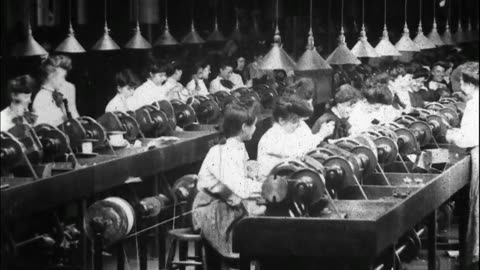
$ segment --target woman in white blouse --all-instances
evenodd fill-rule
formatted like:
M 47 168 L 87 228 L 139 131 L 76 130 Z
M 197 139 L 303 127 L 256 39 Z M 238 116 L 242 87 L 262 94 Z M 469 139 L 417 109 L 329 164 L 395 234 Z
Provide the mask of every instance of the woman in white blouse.
M 293 96 L 289 97 L 281 97 L 276 103 L 273 112 L 274 125 L 261 137 L 258 146 L 258 154 L 257 158 L 259 165 L 259 174 L 262 179 L 270 173 L 271 169 L 285 159 L 295 157 L 299 157 L 314 149 L 322 141 L 333 133 L 335 127 L 333 122 L 324 123 L 321 127 L 319 132 L 314 135 L 308 126 L 303 120 L 309 118 L 313 112 L 307 101 L 306 101 Z
M 205 80 L 208 80 L 209 75 L 211 71 L 210 65 L 205 62 L 203 63 L 198 63 L 194 66 L 192 74 L 192 80 L 186 85 L 185 89 L 181 92 L 182 100 L 186 100 L 190 97 L 199 95 L 203 96 L 207 96 L 209 94 L 208 89 L 205 84 Z
M 135 89 L 138 85 L 138 80 L 130 69 L 125 69 L 115 74 L 115 81 L 117 88 L 117 93 L 115 97 L 108 103 L 106 107 L 105 112 L 113 112 L 117 111 L 126 112 L 131 110 L 130 106 L 130 101 L 134 93 Z
M 232 252 L 232 239 L 231 230 L 233 225 L 241 218 L 248 215 L 261 215 L 265 210 L 265 206 L 258 206 L 255 199 L 259 197 L 261 190 L 261 183 L 256 180 L 247 171 L 247 162 L 249 158 L 245 148 L 244 142 L 250 140 L 255 131 L 257 118 L 253 108 L 237 104 L 233 104 L 228 106 L 224 116 L 223 131 L 226 138 L 226 143 L 216 145 L 211 148 L 204 160 L 199 173 L 197 187 L 199 191 L 192 206 L 196 210 L 193 214 L 193 220 L 194 228 L 201 230 L 202 236 L 224 257 L 233 258 L 239 255 Z
M 467 238 L 467 246 L 465 262 L 466 267 L 461 269 L 478 269 L 479 257 L 479 121 L 479 63 L 469 62 L 461 66 L 461 89 L 467 98 L 467 103 L 464 114 L 462 119 L 460 128 L 448 130 L 446 134 L 446 140 L 462 148 L 470 149 L 472 169 L 471 171 L 469 219 L 466 240 Z
M 75 86 L 66 80 L 67 73 L 70 71 L 72 67 L 70 58 L 62 55 L 56 55 L 48 58 L 41 66 L 42 80 L 42 85 L 33 102 L 33 111 L 38 117 L 36 124 L 46 123 L 54 126 L 58 126 L 67 120 L 69 113 L 72 118 L 78 118 L 79 116 L 76 105 L 76 91 Z

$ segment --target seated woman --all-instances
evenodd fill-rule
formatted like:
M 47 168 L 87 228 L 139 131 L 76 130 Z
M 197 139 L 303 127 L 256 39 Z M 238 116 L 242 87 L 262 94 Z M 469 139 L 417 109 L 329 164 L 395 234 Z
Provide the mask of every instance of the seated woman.
M 312 132 L 315 134 L 319 132 L 322 126 L 326 123 L 332 122 L 334 126 L 334 130 L 326 139 L 336 139 L 346 137 L 350 135 L 350 130 L 351 126 L 348 120 L 355 106 L 358 102 L 361 96 L 358 90 L 357 90 L 348 84 L 343 84 L 339 89 L 335 95 L 334 99 L 331 103 L 329 108 L 327 108 L 325 113 L 316 121 L 312 128 Z
M 130 69 L 125 69 L 115 74 L 115 83 L 117 87 L 117 93 L 115 97 L 108 103 L 106 107 L 105 112 L 112 112 L 117 111 L 126 112 L 133 109 L 129 101 L 133 95 L 135 88 L 139 85 L 138 80 Z
M 199 95 L 206 96 L 209 94 L 208 89 L 205 84 L 205 80 L 208 80 L 209 75 L 211 71 L 209 63 L 204 62 L 202 63 L 198 63 L 194 65 L 192 72 L 192 80 L 186 85 L 185 90 L 181 92 L 182 100 L 186 100 L 191 96 L 195 96 Z
M 166 73 L 166 69 L 165 65 L 158 63 L 153 63 L 148 64 L 150 65 L 147 68 L 147 78 L 145 82 L 136 89 L 132 97 L 129 101 L 129 108 L 132 110 L 136 110 L 146 105 L 149 105 L 157 101 L 166 99 L 166 94 L 162 86 L 165 82 L 167 78 Z
M 308 126 L 303 120 L 310 117 L 314 113 L 312 109 L 306 101 L 294 96 L 282 97 L 277 100 L 273 110 L 273 116 L 274 124 L 261 138 L 258 145 L 258 154 L 257 158 L 259 165 L 259 174 L 261 178 L 266 176 L 270 173 L 271 169 L 283 160 L 292 157 L 299 157 L 314 149 L 319 144 L 327 137 L 331 135 L 334 127 L 333 123 L 320 126 L 319 131 L 314 135 Z
M 401 115 L 401 110 L 397 110 L 392 106 L 394 97 L 393 95 L 386 85 L 376 84 L 363 91 L 364 100 L 358 103 L 352 111 L 348 121 L 351 126 L 350 130 L 350 134 L 358 134 L 368 130 L 370 126 L 376 123 L 380 123 L 391 122 L 397 117 Z
M 478 269 L 479 259 L 479 121 L 479 66 L 478 62 L 467 62 L 461 66 L 461 89 L 464 93 L 468 101 L 466 107 L 461 123 L 460 128 L 447 130 L 446 139 L 449 143 L 453 143 L 459 147 L 469 149 L 471 155 L 472 163 L 470 189 L 470 196 L 469 219 L 467 233 L 467 247 L 462 269 Z
M 79 114 L 76 107 L 76 91 L 74 85 L 66 81 L 66 76 L 72 67 L 70 58 L 66 56 L 58 55 L 50 57 L 42 63 L 41 72 L 42 85 L 33 102 L 33 112 L 38 115 L 38 118 L 36 124 L 46 123 L 55 126 L 62 124 L 70 116 L 74 118 L 78 118 Z
M 407 73 L 405 66 L 402 64 L 397 64 L 389 71 L 390 79 L 388 83 L 388 87 L 394 96 L 394 104 L 398 105 L 403 109 L 408 111 L 415 107 L 424 107 L 424 104 L 422 96 L 420 92 L 423 86 L 423 81 L 424 79 L 420 73 L 416 75 Z
M 223 130 L 227 142 L 212 147 L 207 154 L 200 169 L 197 187 L 199 192 L 196 197 L 193 204 L 193 224 L 195 229 L 199 229 L 202 235 L 214 249 L 224 257 L 239 257 L 232 250 L 232 226 L 241 218 L 250 215 L 261 215 L 265 210 L 265 206 L 257 206 L 255 198 L 259 197 L 261 190 L 261 183 L 254 180 L 247 172 L 247 162 L 249 158 L 244 142 L 250 140 L 255 131 L 257 118 L 254 106 L 248 106 L 240 104 L 232 104 L 227 107 L 224 117 Z
M 25 117 L 29 111 L 29 106 L 31 102 L 31 95 L 35 90 L 36 86 L 36 82 L 31 76 L 27 75 L 23 75 L 8 81 L 7 92 L 8 90 L 10 101 L 10 105 L 1 111 L 0 120 L 0 131 L 7 131 L 13 127 L 18 119 L 22 123 L 26 120 L 32 125 L 35 119 L 25 119 Z

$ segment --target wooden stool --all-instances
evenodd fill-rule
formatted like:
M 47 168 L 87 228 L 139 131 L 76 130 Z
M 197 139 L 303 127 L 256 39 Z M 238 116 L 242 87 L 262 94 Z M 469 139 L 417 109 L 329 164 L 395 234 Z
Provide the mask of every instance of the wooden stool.
M 172 269 L 185 269 L 186 266 L 195 266 L 195 269 L 199 269 L 208 270 L 206 260 L 206 255 L 205 248 L 203 244 L 203 240 L 200 234 L 196 233 L 190 228 L 181 228 L 179 229 L 173 229 L 168 232 L 168 236 L 170 239 L 170 247 L 167 253 L 167 260 L 166 264 L 167 270 Z M 188 255 L 188 244 L 194 242 L 194 247 L 195 254 L 194 256 L 186 256 L 185 252 L 182 251 L 182 244 L 187 244 L 187 255 Z M 174 260 L 176 253 L 177 245 L 179 248 L 179 258 L 176 262 Z

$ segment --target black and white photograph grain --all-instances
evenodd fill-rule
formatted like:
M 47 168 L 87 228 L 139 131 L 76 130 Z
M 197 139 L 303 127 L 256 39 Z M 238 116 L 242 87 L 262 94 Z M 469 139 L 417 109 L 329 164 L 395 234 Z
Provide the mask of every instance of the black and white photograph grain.
M 479 270 L 479 0 L 0 0 L 0 142 L 0 270 Z

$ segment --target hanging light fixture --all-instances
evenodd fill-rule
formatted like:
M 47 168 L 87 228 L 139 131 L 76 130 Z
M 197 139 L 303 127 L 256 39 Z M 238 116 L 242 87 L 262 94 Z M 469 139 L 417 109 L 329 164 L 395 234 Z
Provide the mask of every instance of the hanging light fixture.
M 152 47 L 150 43 L 142 36 L 140 28 L 139 19 L 139 0 L 137 0 L 136 3 L 136 9 L 137 7 L 136 14 L 136 26 L 134 29 L 134 33 L 132 37 L 127 43 L 124 48 L 133 49 L 149 49 Z
M 22 43 L 18 45 L 17 46 L 13 52 L 14 57 L 15 56 L 35 56 L 48 55 L 48 52 L 34 39 L 33 34 L 30 18 L 30 6 L 28 1 L 26 5 L 27 7 L 27 39 Z
M 179 44 L 177 40 L 171 35 L 169 31 L 168 16 L 168 0 L 165 0 L 165 25 L 163 34 L 158 38 L 154 45 L 157 46 L 172 46 L 177 45 Z
M 419 1 L 420 6 L 419 13 L 419 19 L 418 32 L 416 36 L 413 41 L 415 42 L 420 49 L 420 50 L 424 50 L 433 49 L 436 47 L 435 44 L 426 37 L 423 32 L 422 23 L 422 0 Z
M 427 35 L 428 39 L 438 47 L 445 46 L 445 44 L 441 38 L 439 34 L 437 29 L 436 14 L 436 1 L 433 1 L 434 6 L 433 11 L 433 26 L 431 32 Z
M 390 42 L 388 34 L 387 23 L 387 2 L 388 1 L 384 0 L 384 28 L 382 33 L 382 37 L 380 41 L 375 48 L 376 52 L 381 56 L 384 57 L 395 56 L 399 56 L 401 55 L 392 43 Z
M 104 30 L 103 36 L 96 42 L 92 48 L 92 50 L 104 51 L 111 50 L 119 50 L 120 48 L 117 43 L 113 40 L 109 34 L 110 30 L 108 27 L 107 18 L 107 0 L 104 0 L 104 17 L 105 21 Z
M 463 29 L 462 22 L 461 17 L 462 19 L 462 3 L 460 0 L 459 5 L 459 13 L 457 30 L 453 37 L 453 38 L 457 44 L 463 43 L 467 42 L 467 38 L 466 34 Z
M 195 29 L 194 20 L 194 8 L 193 3 L 195 2 L 192 2 L 192 13 L 191 11 L 192 16 L 191 27 L 191 31 L 183 38 L 182 43 L 187 44 L 201 44 L 205 43 L 205 42 Z
M 295 69 L 296 64 L 292 58 L 288 55 L 282 47 L 280 33 L 278 23 L 278 0 L 276 0 L 276 22 L 275 35 L 274 35 L 272 47 L 269 52 L 265 55 L 263 60 L 260 66 L 260 69 L 265 70 L 283 70 L 287 71 Z
M 411 40 L 410 35 L 410 34 L 407 22 L 407 4 L 408 0 L 405 0 L 405 10 L 404 8 L 405 18 L 404 31 L 402 36 L 400 40 L 395 44 L 396 49 L 401 53 L 408 52 L 416 52 L 420 51 L 420 48 Z
M 312 27 L 312 20 L 313 22 L 312 15 L 313 5 L 312 0 L 310 0 L 310 27 L 309 31 L 306 51 L 304 53 L 299 59 L 297 63 L 296 70 L 298 71 L 321 70 L 328 70 L 332 68 L 321 56 L 317 51 L 314 45 L 314 39 Z
M 236 22 L 235 27 L 230 37 L 231 40 L 234 40 L 239 42 L 243 40 L 244 39 L 243 35 L 240 30 L 240 24 L 238 14 L 239 13 L 238 8 L 235 8 L 236 16 Z
M 54 50 L 58 52 L 69 53 L 83 53 L 86 51 L 85 50 L 75 37 L 74 30 L 72 25 L 71 14 L 71 0 L 68 1 L 69 15 L 69 29 L 67 38 L 63 40 L 63 42 Z
M 446 22 L 446 26 L 445 31 L 442 36 L 442 40 L 444 41 L 445 45 L 449 46 L 453 46 L 455 45 L 450 28 L 449 24 L 451 8 L 451 0 L 445 0 L 448 1 L 448 9 Z
M 218 1 L 215 1 L 215 23 L 213 32 L 211 33 L 207 39 L 207 41 L 212 42 L 222 42 L 226 41 L 226 40 L 223 34 L 220 32 L 218 22 L 217 5 Z
M 257 14 L 254 14 L 253 17 L 253 27 L 251 33 L 252 38 L 253 38 L 260 41 L 265 40 L 265 37 L 263 33 L 261 31 L 258 22 Z
M 356 65 L 361 64 L 361 62 L 348 48 L 346 43 L 344 34 L 343 17 L 344 1 L 342 0 L 341 5 L 341 30 L 339 38 L 339 43 L 337 47 L 327 59 L 326 62 L 331 65 L 338 65 L 351 64 Z
M 372 58 L 379 57 L 379 55 L 371 45 L 368 41 L 366 34 L 365 26 L 364 13 L 365 15 L 364 8 L 364 0 L 362 0 L 362 25 L 359 39 L 351 51 L 356 57 L 360 58 L 364 57 L 365 58 Z

